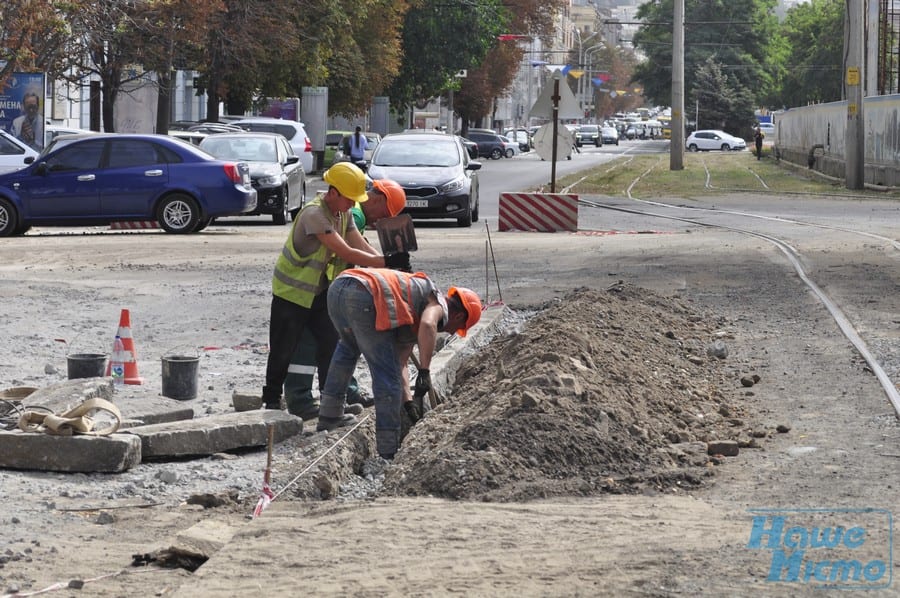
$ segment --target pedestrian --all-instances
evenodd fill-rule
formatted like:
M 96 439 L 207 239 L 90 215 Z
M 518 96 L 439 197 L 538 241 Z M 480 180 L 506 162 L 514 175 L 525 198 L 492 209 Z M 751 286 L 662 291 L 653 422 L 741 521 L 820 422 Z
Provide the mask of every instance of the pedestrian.
M 304 332 L 291 358 L 284 384 L 284 394 L 287 410 L 293 414 L 310 419 L 318 415 L 318 404 L 313 395 L 313 379 L 317 369 L 316 357 L 318 344 L 308 327 Z M 397 182 L 386 179 L 374 180 L 371 188 L 367 192 L 367 200 L 354 206 L 350 211 L 357 229 L 361 232 L 369 225 L 373 225 L 382 218 L 396 216 L 404 209 L 406 201 L 405 191 Z M 350 405 L 359 405 L 370 408 L 374 403 L 373 399 L 360 389 L 356 377 L 351 377 L 347 390 L 346 403 Z
M 318 430 L 330 430 L 355 423 L 355 416 L 343 414 L 344 395 L 349 378 L 355 370 L 360 355 L 364 356 L 371 372 L 375 409 L 376 451 L 384 459 L 392 459 L 399 448 L 401 437 L 401 401 L 409 389 L 405 377 L 406 365 L 414 346 L 418 344 L 419 359 L 415 390 L 418 397 L 431 390 L 430 369 L 438 331 L 465 337 L 468 330 L 480 320 L 482 309 L 481 301 L 474 291 L 464 288 L 451 287 L 446 294 L 441 294 L 433 282 L 422 272 L 410 273 L 378 268 L 347 269 L 335 279 L 328 291 L 328 310 L 340 338 L 329 368 L 321 400 Z
M 757 159 L 760 160 L 761 158 L 761 154 L 763 143 L 764 135 L 758 123 L 755 129 L 754 138 L 756 150 Z
M 324 386 L 328 368 L 338 337 L 327 312 L 327 291 L 329 283 L 350 264 L 369 267 L 410 269 L 408 253 L 381 256 L 365 240 L 357 229 L 349 210 L 356 204 L 368 201 L 365 175 L 355 164 L 342 162 L 332 166 L 322 177 L 330 187 L 301 209 L 275 265 L 273 278 L 269 338 L 269 351 L 262 397 L 264 408 L 280 409 L 282 392 L 290 361 L 304 330 L 309 329 L 317 342 L 316 360 L 320 389 Z M 300 416 L 315 416 L 319 411 L 313 402 L 294 408 Z M 346 378 L 342 395 L 346 393 Z
M 367 138 L 362 134 L 360 126 L 357 126 L 349 141 L 349 157 L 352 162 L 357 162 L 365 160 L 365 151 L 368 146 Z

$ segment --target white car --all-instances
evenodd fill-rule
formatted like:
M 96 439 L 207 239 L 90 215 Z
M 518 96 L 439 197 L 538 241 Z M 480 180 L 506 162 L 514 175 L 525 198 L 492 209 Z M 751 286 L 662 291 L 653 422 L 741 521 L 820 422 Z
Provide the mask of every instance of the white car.
M 693 152 L 698 151 L 720 150 L 727 151 L 737 151 L 746 149 L 746 141 L 720 130 L 699 130 L 692 132 L 685 142 L 685 146 L 688 150 Z
M 38 152 L 0 128 L 0 173 L 11 172 L 23 168 L 32 162 L 38 156 Z
M 88 134 L 93 132 L 92 131 L 83 129 L 59 126 L 60 125 L 47 124 L 45 127 L 45 148 L 54 139 L 62 135 Z
M 278 133 L 284 136 L 293 148 L 295 153 L 299 156 L 305 173 L 312 173 L 314 161 L 311 141 L 308 136 L 302 122 L 290 120 L 264 117 L 249 117 L 242 120 L 231 121 L 229 124 L 238 126 L 246 130 L 254 132 L 271 132 Z
M 509 138 L 503 135 L 499 135 L 505 147 L 504 153 L 505 157 L 510 158 L 520 154 L 520 148 L 518 142 L 511 141 Z

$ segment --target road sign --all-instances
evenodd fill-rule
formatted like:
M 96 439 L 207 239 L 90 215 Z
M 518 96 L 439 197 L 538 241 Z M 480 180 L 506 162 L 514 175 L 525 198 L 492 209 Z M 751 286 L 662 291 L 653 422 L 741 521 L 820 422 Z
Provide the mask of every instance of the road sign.
M 584 116 L 573 93 L 565 81 L 565 76 L 558 70 L 553 73 L 553 79 L 559 80 L 559 94 L 557 119 L 582 119 Z M 530 117 L 549 119 L 554 118 L 552 96 L 555 85 L 548 84 L 543 87 L 540 95 L 529 113 Z

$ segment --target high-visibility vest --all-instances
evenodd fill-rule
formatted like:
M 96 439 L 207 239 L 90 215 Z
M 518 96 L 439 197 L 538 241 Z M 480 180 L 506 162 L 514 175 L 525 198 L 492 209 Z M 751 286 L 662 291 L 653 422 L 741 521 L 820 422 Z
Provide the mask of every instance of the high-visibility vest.
M 422 287 L 411 282 L 414 278 L 428 280 L 428 292 L 437 294 L 434 286 L 423 272 L 407 273 L 391 269 L 377 268 L 354 268 L 343 271 L 342 276 L 350 276 L 365 282 L 372 295 L 376 314 L 376 330 L 385 331 L 408 325 L 418 328 L 421 313 L 417 312 L 414 307 L 419 301 Z
M 274 295 L 303 307 L 310 307 L 315 297 L 325 289 L 330 281 L 347 268 L 347 264 L 322 244 L 310 255 L 302 256 L 296 251 L 293 241 L 295 229 L 299 222 L 302 212 L 312 208 L 327 211 L 321 194 L 303 207 L 293 222 L 290 233 L 276 262 L 272 283 L 272 290 Z M 349 214 L 345 214 L 341 221 L 340 236 L 345 239 L 349 221 Z

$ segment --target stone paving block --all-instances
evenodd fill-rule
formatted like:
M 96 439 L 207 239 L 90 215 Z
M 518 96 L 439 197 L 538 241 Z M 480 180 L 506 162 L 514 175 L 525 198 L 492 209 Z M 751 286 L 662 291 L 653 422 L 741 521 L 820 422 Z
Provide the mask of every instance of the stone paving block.
M 61 414 L 79 405 L 86 400 L 93 398 L 100 398 L 115 403 L 112 379 L 108 377 L 95 377 L 67 380 L 38 389 L 21 401 L 24 407 L 39 406 L 48 409 L 54 413 Z
M 144 460 L 206 455 L 229 450 L 267 445 L 267 426 L 272 423 L 275 427 L 274 440 L 278 442 L 302 432 L 303 419 L 279 410 L 256 410 L 215 415 L 189 420 L 133 427 L 122 431 L 140 437 L 142 445 L 142 455 Z
M 85 435 L 61 436 L 32 432 L 28 433 L 17 430 L 0 432 L 0 468 L 29 470 L 89 473 L 93 472 L 112 473 L 124 472 L 142 461 L 140 438 L 125 434 L 114 434 L 102 437 Z
M 194 410 L 184 402 L 160 396 L 149 394 L 145 396 L 115 397 L 113 403 L 119 408 L 123 418 L 123 427 L 133 427 L 139 425 L 146 425 L 194 419 L 195 414 Z

